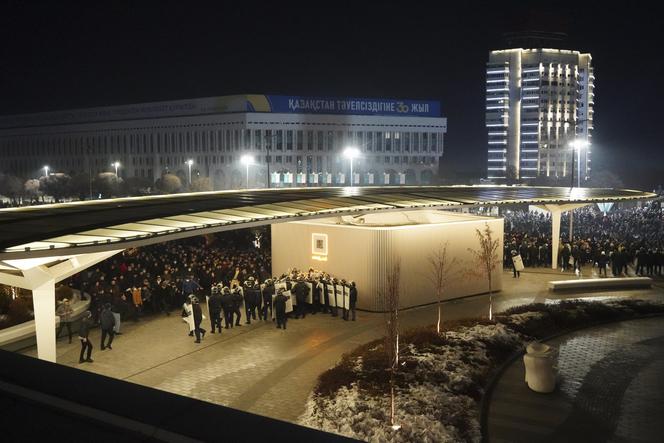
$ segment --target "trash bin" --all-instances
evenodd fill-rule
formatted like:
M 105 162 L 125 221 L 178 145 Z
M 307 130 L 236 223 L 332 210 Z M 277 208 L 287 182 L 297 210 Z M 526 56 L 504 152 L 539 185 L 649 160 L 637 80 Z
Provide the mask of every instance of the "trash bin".
M 556 384 L 556 365 L 557 349 L 544 343 L 532 342 L 526 348 L 526 353 L 523 358 L 525 367 L 525 380 L 531 390 L 541 393 L 549 393 L 554 391 Z

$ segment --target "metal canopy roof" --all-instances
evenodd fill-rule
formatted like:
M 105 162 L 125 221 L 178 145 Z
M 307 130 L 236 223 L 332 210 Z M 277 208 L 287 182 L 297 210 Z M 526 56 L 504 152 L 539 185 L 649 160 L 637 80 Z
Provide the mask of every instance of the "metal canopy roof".
M 462 206 L 500 205 L 519 203 L 542 204 L 589 203 L 654 198 L 655 194 L 640 191 L 590 188 L 566 188 L 509 186 L 392 186 L 388 187 L 341 187 L 242 190 L 110 199 L 5 209 L 0 210 L 0 258 L 5 259 L 68 255 L 131 247 L 224 230 L 261 225 L 282 221 L 375 211 L 426 208 L 452 208 Z

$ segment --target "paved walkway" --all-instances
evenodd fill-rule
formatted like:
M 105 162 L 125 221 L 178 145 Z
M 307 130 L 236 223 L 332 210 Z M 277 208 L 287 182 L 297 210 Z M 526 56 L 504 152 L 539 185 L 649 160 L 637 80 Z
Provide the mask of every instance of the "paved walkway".
M 292 422 L 300 415 L 320 373 L 334 365 L 345 352 L 383 335 L 383 315 L 359 312 L 356 323 L 320 314 L 301 320 L 290 320 L 286 331 L 276 329 L 273 322 L 254 323 L 213 335 L 208 333 L 201 344 L 195 344 L 177 311 L 169 317 L 161 316 L 122 325 L 123 335 L 116 337 L 112 350 L 99 351 L 99 330 L 91 331 L 94 364 L 78 364 L 79 343 L 68 345 L 65 339 L 58 342 L 57 357 L 59 363 L 104 375 Z M 494 313 L 515 305 L 567 297 L 547 292 L 545 283 L 552 279 L 552 274 L 544 270 L 536 273 L 523 273 L 520 279 L 511 279 L 511 273 L 504 273 L 504 290 L 494 297 Z M 488 311 L 487 296 L 479 296 L 444 304 L 444 320 L 486 316 Z M 400 317 L 404 328 L 435 323 L 437 314 L 436 305 L 403 312 Z M 609 293 L 593 293 L 592 297 L 615 296 L 650 298 L 662 297 L 663 290 L 655 289 Z M 570 274 L 558 274 L 554 278 L 573 278 Z M 35 356 L 35 348 L 23 352 Z M 207 320 L 203 327 L 209 328 Z
M 617 441 L 660 442 L 664 433 L 664 317 L 625 321 L 578 331 L 547 342 L 559 348 L 559 386 L 552 394 L 539 394 L 530 390 L 524 381 L 524 365 L 522 359 L 516 360 L 503 374 L 493 390 L 488 413 L 488 437 L 490 442 L 566 442 L 573 441 L 596 442 Z

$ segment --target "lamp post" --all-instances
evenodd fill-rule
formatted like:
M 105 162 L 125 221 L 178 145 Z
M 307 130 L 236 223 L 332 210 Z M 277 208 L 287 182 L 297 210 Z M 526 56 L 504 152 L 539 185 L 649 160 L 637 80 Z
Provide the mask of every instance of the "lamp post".
M 112 163 L 112 166 L 114 166 L 115 170 L 116 181 L 118 178 L 118 168 L 120 167 L 120 163 L 118 161 L 114 161 L 116 162 Z
M 254 164 L 254 160 L 253 156 L 247 154 L 243 155 L 242 155 L 240 160 L 241 164 L 245 165 L 246 167 L 246 188 L 249 189 L 249 166 L 253 164 Z
M 350 163 L 350 185 L 352 188 L 353 184 L 353 162 L 354 158 L 359 157 L 360 153 L 359 149 L 355 147 L 347 147 L 344 151 L 343 153 L 345 157 L 349 159 Z
M 45 177 L 48 178 L 48 174 L 49 168 L 48 166 L 44 166 L 43 168 L 45 173 Z
M 188 159 L 186 163 L 188 166 L 188 180 L 190 187 L 192 183 L 191 174 L 191 168 L 193 164 L 193 160 L 192 159 Z

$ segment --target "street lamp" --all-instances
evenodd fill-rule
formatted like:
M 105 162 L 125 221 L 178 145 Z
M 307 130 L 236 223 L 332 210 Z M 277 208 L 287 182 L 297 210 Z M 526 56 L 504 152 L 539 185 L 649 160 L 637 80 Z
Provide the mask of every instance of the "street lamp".
M 118 168 L 120 167 L 120 163 L 117 161 L 116 161 L 111 165 L 115 167 L 115 171 L 116 181 L 118 178 Z
M 189 184 L 190 186 L 192 182 L 191 175 L 191 168 L 193 164 L 193 160 L 192 159 L 188 159 L 186 163 L 188 166 L 188 178 Z
M 48 174 L 49 168 L 48 166 L 44 166 L 43 168 L 45 173 L 45 177 L 48 178 Z
M 573 187 L 574 181 L 574 157 L 575 152 L 578 158 L 577 161 L 577 187 L 580 187 L 581 164 L 580 159 L 580 155 L 581 149 L 585 148 L 589 146 L 589 142 L 587 140 L 579 139 L 574 139 L 569 145 L 573 151 L 572 155 L 571 182 L 571 187 Z
M 343 152 L 344 156 L 350 160 L 350 182 L 351 188 L 353 185 L 353 159 L 360 156 L 360 150 L 355 147 L 347 147 Z
M 245 165 L 246 167 L 246 188 L 249 189 L 249 166 L 253 164 L 254 164 L 254 157 L 250 155 L 246 154 L 241 156 L 240 160 L 241 164 Z

